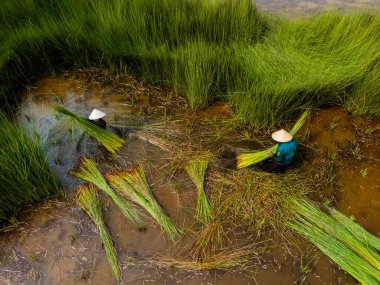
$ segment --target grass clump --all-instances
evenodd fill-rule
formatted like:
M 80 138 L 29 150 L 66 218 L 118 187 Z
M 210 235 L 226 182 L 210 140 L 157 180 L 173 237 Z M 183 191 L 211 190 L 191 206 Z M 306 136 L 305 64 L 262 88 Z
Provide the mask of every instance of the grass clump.
M 24 205 L 33 204 L 54 195 L 62 194 L 61 186 L 55 175 L 49 166 L 44 153 L 37 139 L 31 139 L 24 130 L 9 119 L 6 114 L 0 111 L 0 224 L 6 221 L 12 215 L 16 214 L 19 209 Z
M 94 185 L 90 184 L 85 184 L 78 187 L 75 192 L 75 200 L 81 207 L 90 217 L 98 228 L 101 240 L 102 240 L 107 257 L 109 263 L 113 274 L 118 281 L 120 280 L 121 276 L 120 264 L 119 264 L 116 250 L 114 246 L 113 241 L 107 229 L 104 219 L 100 198 L 98 190 Z
M 140 164 L 128 169 L 113 171 L 106 175 L 110 184 L 122 194 L 141 206 L 157 221 L 163 231 L 168 235 L 169 239 L 173 241 L 178 238 L 180 233 L 176 227 L 172 219 L 170 219 L 158 203 L 153 194 L 148 183 L 142 164 Z
M 235 106 L 237 116 L 258 128 L 263 128 L 276 126 L 293 117 L 303 108 L 335 104 L 346 105 L 350 111 L 360 114 L 379 115 L 378 61 L 380 18 L 378 11 L 365 11 L 346 13 L 337 11 L 291 21 L 270 18 L 258 11 L 253 1 L 247 0 L 228 1 L 178 0 L 113 0 L 106 3 L 99 1 L 84 2 L 71 0 L 43 3 L 39 0 L 30 0 L 26 5 L 10 0 L 3 0 L 0 9 L 0 95 L 5 103 L 14 101 L 11 94 L 31 77 L 47 71 L 54 71 L 55 66 L 98 67 L 108 68 L 118 72 L 132 71 L 151 82 L 170 86 L 189 99 L 189 105 L 194 108 L 204 106 L 213 101 L 223 99 Z
M 91 183 L 95 185 L 100 189 L 104 191 L 114 202 L 119 208 L 122 212 L 124 216 L 134 224 L 140 228 L 143 228 L 143 224 L 140 213 L 135 207 L 135 206 L 115 193 L 113 189 L 109 186 L 106 180 L 97 165 L 94 161 L 88 158 L 83 158 L 80 165 L 78 170 L 74 171 L 71 171 L 71 174 L 76 177 Z
M 267 149 L 263 151 L 252 153 L 241 154 L 237 156 L 237 168 L 239 169 L 253 165 L 271 157 L 271 154 L 275 152 L 278 146 L 278 143 L 270 148 Z M 311 112 L 310 110 L 307 110 L 303 112 L 303 113 L 297 121 L 290 132 L 289 133 L 294 136 L 304 124 L 310 116 Z
M 63 107 L 58 105 L 53 105 L 53 108 L 60 113 L 64 114 L 70 118 L 75 122 L 92 137 L 96 139 L 109 151 L 114 155 L 125 143 L 125 141 L 116 135 L 94 124 L 86 118 L 75 114 Z
M 205 192 L 205 177 L 210 158 L 210 155 L 206 154 L 205 156 L 199 157 L 188 162 L 185 166 L 185 170 L 189 176 L 196 186 L 198 194 L 197 197 L 196 215 L 198 219 L 204 223 L 208 223 L 213 217 L 213 212 L 211 203 L 208 198 Z
M 363 229 L 357 230 L 361 227 L 357 225 L 353 226 L 353 222 L 336 211 L 331 209 L 329 211 L 335 215 L 329 215 L 322 211 L 313 203 L 306 198 L 294 198 L 290 200 L 290 204 L 294 213 L 294 219 L 288 222 L 289 226 L 312 242 L 334 261 L 343 269 L 363 284 L 380 284 L 380 255 L 377 249 L 379 245 L 379 240 L 373 237 L 369 240 L 365 240 L 365 236 L 372 236 Z M 355 232 L 360 234 L 356 236 Z M 333 218 L 338 216 L 338 219 Z

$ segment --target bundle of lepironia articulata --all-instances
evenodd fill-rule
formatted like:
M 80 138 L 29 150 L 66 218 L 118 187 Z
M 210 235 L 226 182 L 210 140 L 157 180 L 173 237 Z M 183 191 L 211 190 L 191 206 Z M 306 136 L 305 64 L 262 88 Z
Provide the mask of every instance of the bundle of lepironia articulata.
M 189 176 L 196 186 L 198 193 L 197 201 L 196 214 L 197 218 L 204 223 L 209 222 L 213 217 L 213 212 L 211 203 L 208 198 L 205 192 L 205 177 L 208 165 L 211 157 L 209 153 L 203 155 L 189 161 L 185 166 L 185 170 Z
M 95 162 L 89 158 L 83 157 L 80 164 L 79 168 L 75 171 L 71 171 L 71 175 L 91 183 L 95 185 L 109 195 L 122 212 L 124 216 L 137 226 L 140 228 L 143 228 L 143 222 L 141 218 L 141 213 L 137 210 L 135 206 L 128 201 L 119 196 L 108 184 L 106 180 Z
M 85 131 L 92 137 L 99 141 L 107 150 L 114 154 L 125 144 L 125 140 L 110 132 L 96 125 L 91 122 L 86 118 L 75 114 L 63 107 L 58 105 L 53 105 L 53 108 L 60 113 L 64 114 L 70 118 L 75 122 Z
M 306 198 L 290 198 L 290 208 L 294 214 L 294 218 L 288 222 L 289 227 L 305 237 L 315 245 L 335 262 L 343 269 L 363 284 L 380 284 L 380 259 L 379 248 L 380 240 L 355 223 L 344 215 L 333 209 L 327 208 L 328 214 L 323 211 L 314 203 Z
M 151 190 L 142 165 L 138 164 L 129 168 L 110 171 L 106 176 L 111 185 L 121 194 L 129 198 L 129 199 L 143 207 L 158 223 L 163 231 L 167 234 L 168 238 L 173 241 L 178 237 L 180 233 L 173 221 L 164 211 L 155 198 Z
M 259 152 L 241 154 L 237 156 L 237 168 L 239 169 L 253 165 L 258 163 L 266 159 L 270 158 L 271 154 L 275 152 L 278 146 L 278 143 L 270 148 Z M 289 133 L 294 136 L 304 124 L 310 115 L 311 113 L 310 109 L 303 112 L 303 113 L 297 121 L 290 132 Z
M 101 202 L 99 195 L 98 190 L 93 184 L 86 183 L 78 187 L 75 192 L 75 200 L 81 207 L 90 217 L 98 228 L 101 240 L 102 240 L 108 261 L 110 265 L 112 272 L 116 279 L 119 281 L 121 276 L 120 265 L 118 261 L 117 253 L 112 239 L 108 231 L 105 223 L 102 209 Z

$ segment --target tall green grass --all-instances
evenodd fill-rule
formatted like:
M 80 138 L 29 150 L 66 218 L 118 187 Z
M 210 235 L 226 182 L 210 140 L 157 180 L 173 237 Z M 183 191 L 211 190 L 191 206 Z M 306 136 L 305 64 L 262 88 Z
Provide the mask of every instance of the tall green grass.
M 300 113 L 300 109 L 328 104 L 347 105 L 350 111 L 359 114 L 379 115 L 380 110 L 378 80 L 380 51 L 380 12 L 331 12 L 310 18 L 293 21 L 273 19 L 258 11 L 252 0 L 218 0 L 214 1 L 192 0 L 148 0 L 76 1 L 72 0 L 58 1 L 29 0 L 25 1 L 3 0 L 0 6 L 0 94 L 4 102 L 12 103 L 14 98 L 12 94 L 32 76 L 52 71 L 58 66 L 78 66 L 82 67 L 97 66 L 113 69 L 118 72 L 133 71 L 150 82 L 171 86 L 180 94 L 188 97 L 190 106 L 194 108 L 206 105 L 215 100 L 224 99 L 233 104 L 239 117 L 259 128 L 274 126 Z
M 46 198 L 61 193 L 60 185 L 47 163 L 46 158 L 37 140 L 31 140 L 24 130 L 13 122 L 2 112 L 0 112 L 0 224 L 4 222 L 26 204 L 33 204 Z

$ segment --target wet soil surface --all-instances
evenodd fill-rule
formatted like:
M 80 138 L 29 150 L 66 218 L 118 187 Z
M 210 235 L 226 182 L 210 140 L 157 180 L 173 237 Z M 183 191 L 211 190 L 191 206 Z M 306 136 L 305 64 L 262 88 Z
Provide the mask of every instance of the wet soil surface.
M 150 184 L 159 203 L 182 229 L 196 226 L 195 212 L 196 192 L 190 180 L 180 171 L 174 171 L 181 166 L 167 159 L 172 151 L 166 133 L 178 139 L 184 155 L 207 142 L 209 135 L 214 139 L 216 132 L 221 137 L 210 148 L 225 157 L 227 167 L 234 167 L 234 162 L 227 149 L 237 150 L 260 146 L 260 135 L 251 143 L 249 128 L 242 129 L 230 124 L 217 125 L 216 121 L 233 119 L 233 112 L 227 104 L 220 103 L 195 112 L 188 109 L 184 100 L 174 97 L 170 90 L 145 85 L 131 76 L 118 81 L 108 74 L 95 71 L 96 79 L 91 73 L 69 72 L 61 76 L 42 78 L 26 93 L 19 114 L 19 122 L 33 133 L 37 133 L 47 147 L 49 162 L 63 183 L 68 195 L 79 182 L 66 173 L 75 166 L 78 157 L 84 154 L 99 158 L 103 170 L 142 161 L 146 167 Z M 140 231 L 123 218 L 120 212 L 107 197 L 102 197 L 106 213 L 107 224 L 115 241 L 122 265 L 123 284 L 311 284 L 358 284 L 354 280 L 303 240 L 293 246 L 281 240 L 273 241 L 263 255 L 259 262 L 255 261 L 249 271 L 238 267 L 229 273 L 221 270 L 203 271 L 191 271 L 163 267 L 150 262 L 152 256 L 177 256 L 186 251 L 186 241 L 173 245 L 167 241 L 155 222 L 147 217 L 147 231 Z M 7 228 L 0 233 L 0 284 L 116 284 L 109 268 L 96 228 L 76 204 L 60 199 L 49 201 L 26 211 L 18 218 L 20 224 L 16 227 Z M 376 235 L 380 235 L 380 223 L 378 218 L 380 213 L 380 120 L 351 116 L 338 107 L 315 111 L 309 124 L 305 127 L 300 152 L 305 162 L 300 167 L 316 169 L 315 175 L 328 175 L 332 182 L 325 190 L 311 195 L 314 200 L 329 201 L 346 215 L 354 215 L 359 223 Z M 79 114 L 88 116 L 94 107 L 107 113 L 108 125 L 122 130 L 127 143 L 115 159 L 104 158 L 97 145 L 78 130 L 72 131 L 66 120 L 52 111 L 50 103 L 59 103 Z M 198 127 L 191 129 L 193 122 L 201 118 L 207 118 L 207 134 Z M 331 165 L 330 172 L 323 174 L 316 170 Z

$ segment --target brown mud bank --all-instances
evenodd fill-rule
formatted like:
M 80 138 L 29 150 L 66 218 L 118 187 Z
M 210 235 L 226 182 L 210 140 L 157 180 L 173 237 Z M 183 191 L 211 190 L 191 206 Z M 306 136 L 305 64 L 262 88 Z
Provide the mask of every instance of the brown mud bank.
M 68 194 L 80 182 L 66 173 L 75 166 L 80 156 L 86 154 L 97 158 L 103 170 L 143 162 L 148 172 L 148 178 L 157 199 L 168 214 L 185 233 L 179 242 L 172 244 L 168 242 L 152 219 L 146 218 L 147 230 L 140 231 L 127 221 L 113 203 L 106 196 L 102 197 L 106 211 L 106 222 L 115 241 L 122 266 L 123 284 L 353 284 L 358 284 L 313 247 L 304 241 L 290 242 L 285 235 L 278 235 L 268 232 L 265 237 L 246 236 L 246 241 L 253 245 L 246 250 L 253 252 L 249 260 L 228 270 L 191 270 L 179 261 L 195 262 L 190 245 L 200 226 L 195 220 L 196 189 L 181 168 L 191 154 L 210 149 L 217 158 L 215 164 L 226 172 L 235 171 L 235 153 L 270 146 L 269 134 L 256 131 L 236 120 L 230 106 L 219 102 L 203 110 L 191 111 L 184 100 L 175 96 L 170 90 L 146 85 L 132 76 L 116 77 L 109 73 L 96 70 L 92 72 L 68 72 L 60 76 L 43 78 L 26 92 L 18 116 L 20 122 L 44 143 L 50 164 L 65 186 Z M 24 211 L 18 219 L 20 224 L 14 227 L 5 228 L 0 234 L 0 284 L 116 284 L 109 268 L 96 228 L 76 204 L 62 200 L 53 200 Z M 328 201 L 347 215 L 354 215 L 358 222 L 371 232 L 379 236 L 380 186 L 380 120 L 360 117 L 353 117 L 340 108 L 330 108 L 315 111 L 310 121 L 304 128 L 297 160 L 290 172 L 299 169 L 315 181 L 328 181 L 323 188 L 309 194 L 314 200 Z M 50 103 L 58 103 L 79 114 L 87 116 L 94 107 L 107 113 L 106 119 L 109 126 L 120 131 L 128 143 L 115 158 L 105 157 L 94 142 L 85 137 L 81 131 L 70 127 L 66 121 L 51 109 Z

